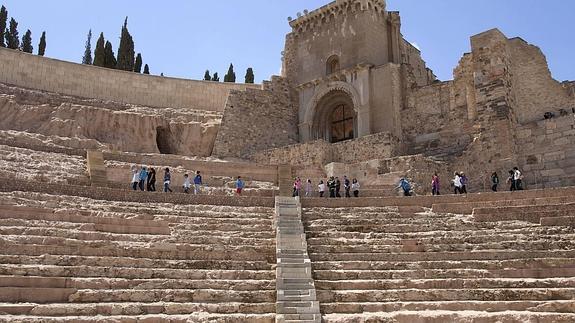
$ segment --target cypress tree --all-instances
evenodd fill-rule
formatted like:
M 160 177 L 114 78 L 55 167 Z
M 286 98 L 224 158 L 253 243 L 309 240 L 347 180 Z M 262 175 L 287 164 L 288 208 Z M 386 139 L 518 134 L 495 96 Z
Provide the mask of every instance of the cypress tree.
M 212 78 L 211 81 L 219 82 L 220 80 L 218 73 L 217 72 L 215 73 L 214 74 Z
M 136 57 L 134 68 L 134 72 L 139 73 L 141 73 L 143 61 L 141 54 L 142 53 L 138 53 Z
M 144 72 L 142 73 L 146 74 L 150 74 L 150 72 L 148 64 L 145 64 L 144 68 Z
M 106 41 L 104 59 L 104 67 L 105 67 L 113 69 L 117 66 L 117 62 L 114 53 L 112 45 L 109 41 Z
M 129 32 L 127 27 L 128 17 L 126 17 L 124 24 L 122 28 L 120 43 L 119 48 L 118 46 L 117 64 L 116 68 L 121 70 L 130 71 L 134 71 L 135 56 L 134 43 L 132 37 Z
M 98 39 L 95 50 L 94 54 L 93 65 L 103 67 L 105 67 L 105 41 L 103 33 L 101 33 Z
M 39 56 L 43 56 L 45 55 L 46 45 L 46 33 L 45 30 L 42 34 L 38 47 L 38 54 Z
M 8 15 L 7 9 L 3 5 L 0 9 L 0 47 L 6 47 L 4 37 L 6 33 L 6 31 Z
M 235 83 L 236 79 L 236 77 L 235 73 L 233 69 L 233 64 L 230 64 L 227 74 L 224 77 L 224 82 L 226 82 Z
M 245 83 L 249 84 L 253 84 L 255 79 L 254 73 L 252 68 L 251 67 L 247 69 L 245 77 Z
M 82 61 L 82 64 L 91 65 L 93 62 L 92 55 L 91 42 L 92 36 L 92 32 L 90 28 L 88 35 L 87 36 L 87 40 L 85 44 L 85 50 Z
M 204 76 L 204 79 L 202 80 L 207 81 L 211 81 L 212 79 L 210 73 L 209 69 L 208 71 L 207 69 Z
M 18 31 L 17 30 L 18 24 L 14 18 L 12 18 L 11 17 L 9 30 L 5 33 L 6 43 L 7 47 L 11 49 L 19 49 L 20 42 L 19 39 Z
M 32 37 L 32 32 L 29 30 L 28 29 L 22 38 L 22 43 L 21 50 L 24 52 L 28 53 L 32 53 L 33 52 Z

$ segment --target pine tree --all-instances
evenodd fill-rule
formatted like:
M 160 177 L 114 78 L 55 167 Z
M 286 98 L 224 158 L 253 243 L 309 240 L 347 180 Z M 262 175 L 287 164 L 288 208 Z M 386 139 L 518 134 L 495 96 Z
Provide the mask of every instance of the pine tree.
M 233 69 L 233 64 L 230 64 L 230 66 L 227 73 L 224 77 L 224 82 L 226 82 L 235 83 L 236 79 L 236 77 L 235 73 Z
M 116 68 L 121 70 L 130 71 L 134 71 L 135 56 L 134 43 L 132 37 L 129 32 L 127 27 L 128 17 L 126 17 L 124 24 L 122 28 L 120 43 L 119 48 L 118 46 L 117 64 Z
M 31 53 L 33 52 L 32 37 L 32 32 L 29 30 L 27 30 L 27 31 L 22 38 L 22 42 L 21 49 L 22 51 L 27 53 Z
M 85 45 L 85 50 L 82 61 L 82 64 L 91 65 L 93 62 L 92 55 L 91 42 L 92 36 L 92 32 L 90 28 L 88 35 L 87 34 L 87 39 Z
M 19 35 L 17 30 L 18 24 L 14 18 L 12 18 L 11 17 L 9 30 L 5 32 L 6 43 L 7 47 L 11 49 L 19 49 L 20 42 L 19 39 Z
M 146 74 L 150 74 L 150 72 L 148 64 L 145 64 L 144 68 L 144 72 L 142 73 Z
M 215 73 L 214 74 L 212 78 L 211 81 L 219 82 L 220 80 L 218 73 L 217 72 Z
M 104 67 L 110 68 L 112 69 L 116 68 L 117 64 L 117 61 L 115 57 L 112 45 L 109 41 L 106 41 L 104 59 Z
M 136 57 L 134 68 L 134 72 L 139 73 L 141 73 L 143 61 L 141 53 L 138 53 Z
M 105 42 L 104 35 L 105 34 L 101 33 L 98 39 L 95 50 L 94 54 L 93 65 L 103 67 L 105 67 Z
M 45 30 L 42 34 L 38 47 L 38 54 L 39 56 L 43 56 L 45 55 L 46 45 L 46 33 Z
M 6 31 L 8 15 L 7 9 L 3 5 L 0 9 L 0 47 L 6 47 L 5 41 L 4 40 L 4 36 L 6 33 Z
M 208 71 L 207 69 L 204 76 L 204 79 L 202 80 L 207 81 L 211 81 L 212 79 L 210 73 L 209 69 Z
M 254 73 L 252 68 L 251 67 L 247 69 L 245 77 L 245 83 L 249 84 L 253 84 L 255 80 L 255 78 Z

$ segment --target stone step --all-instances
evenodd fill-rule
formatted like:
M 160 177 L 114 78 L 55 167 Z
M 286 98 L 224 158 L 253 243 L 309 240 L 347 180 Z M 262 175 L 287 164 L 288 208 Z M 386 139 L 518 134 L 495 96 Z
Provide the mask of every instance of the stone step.
M 115 267 L 122 267 L 138 269 L 140 268 L 157 269 L 191 269 L 195 270 L 202 269 L 225 270 L 271 270 L 271 264 L 266 261 L 260 261 L 218 260 L 181 260 L 140 258 L 112 257 L 55 255 L 42 254 L 37 256 L 15 255 L 0 255 L 1 264 L 41 265 L 46 266 L 52 265 L 65 266 Z
M 355 303 L 324 303 L 320 304 L 321 309 L 323 314 L 344 313 L 350 314 L 355 313 L 385 313 L 409 311 L 415 311 L 419 312 L 428 311 L 472 311 L 495 312 L 515 311 L 528 312 L 548 312 L 575 313 L 572 300 L 554 300 L 550 301 L 449 301 L 415 302 L 407 302 L 379 303 L 375 302 Z
M 203 289 L 226 290 L 244 291 L 275 290 L 275 280 L 222 280 L 212 279 L 208 280 L 170 279 L 130 279 L 108 278 L 91 278 L 57 277 L 21 276 L 0 276 L 0 287 L 53 288 L 89 289 L 93 290 L 100 289 L 122 289 L 145 290 L 170 289 Z
M 509 278 L 505 279 L 499 278 L 495 279 L 491 278 L 479 278 L 477 279 L 431 279 L 409 280 L 378 280 L 374 279 L 368 280 L 316 280 L 315 285 L 318 290 L 376 290 L 399 289 L 426 289 L 430 290 L 435 289 L 496 289 L 503 288 L 507 289 L 550 288 L 575 288 L 575 278 L 557 278 L 539 279 Z
M 429 261 L 437 261 L 441 260 L 448 261 L 479 260 L 490 260 L 492 261 L 518 259 L 549 258 L 547 257 L 562 258 L 575 258 L 575 250 L 536 250 L 532 251 L 514 250 L 504 250 L 500 251 L 477 251 L 455 252 L 434 252 L 402 253 L 398 254 L 386 253 L 360 253 L 318 254 L 310 253 L 310 258 L 315 262 L 331 261 L 332 262 L 338 261 L 357 262 L 368 261 L 372 262 Z
M 513 206 L 488 207 L 482 208 L 474 208 L 473 214 L 481 214 L 504 213 L 526 213 L 537 212 L 560 211 L 571 211 L 575 210 L 575 203 L 563 203 L 559 204 L 549 204 L 535 205 Z
M 258 224 L 253 225 L 245 224 L 247 225 L 224 224 L 211 224 L 207 225 L 197 224 L 178 224 L 170 226 L 172 230 L 179 230 L 200 231 L 205 230 L 226 232 L 230 231 L 232 232 L 236 231 L 253 232 L 268 232 L 272 230 L 272 225 L 256 225 Z
M 240 303 L 236 302 L 216 303 L 202 303 L 198 302 L 188 303 L 171 302 L 149 303 L 126 303 L 56 303 L 44 304 L 32 303 L 22 304 L 0 303 L 0 313 L 22 316 L 23 315 L 31 315 L 43 317 L 59 317 L 63 319 L 66 317 L 89 316 L 98 316 L 111 317 L 125 315 L 150 315 L 154 314 L 175 315 L 181 315 L 198 313 L 227 314 L 236 314 L 241 313 L 248 314 L 258 314 L 275 313 L 275 302 L 271 303 Z
M 188 279 L 192 280 L 211 279 L 236 280 L 271 280 L 275 279 L 276 275 L 275 271 L 269 270 L 251 270 L 247 268 L 243 269 L 239 266 L 230 265 L 228 266 L 236 269 L 223 270 L 205 265 L 200 266 L 196 269 L 154 268 L 137 268 L 129 267 L 89 266 L 82 265 L 76 266 L 42 265 L 3 264 L 0 264 L 0 275 L 7 275 L 33 276 L 52 277 L 93 278 L 143 279 Z M 211 269 L 203 269 L 208 266 Z
M 98 247 L 82 246 L 81 244 L 64 246 L 53 244 L 25 244 L 10 242 L 0 237 L 0 243 L 3 247 L 0 253 L 6 255 L 21 255 L 38 256 L 46 254 L 57 255 L 93 256 L 102 257 L 138 258 L 161 259 L 184 260 L 190 259 L 197 260 L 232 260 L 269 261 L 275 257 L 273 248 L 254 248 L 242 247 L 237 250 L 229 250 L 207 246 L 199 246 L 196 248 L 186 248 L 189 250 L 172 250 L 177 248 L 167 245 L 165 247 L 171 250 L 162 250 L 164 246 L 158 245 L 156 250 L 151 249 L 114 246 L 108 243 L 102 247 Z
M 575 288 L 533 288 L 529 289 L 469 289 L 413 290 L 409 289 L 387 290 L 357 290 L 333 291 L 317 290 L 317 298 L 320 303 L 349 302 L 387 302 L 410 301 L 469 301 L 474 300 L 478 301 L 487 300 L 491 301 L 524 300 L 542 301 L 549 300 L 571 300 L 575 298 Z
M 482 222 L 514 221 L 514 220 L 530 222 L 539 224 L 541 219 L 547 217 L 558 217 L 569 216 L 575 213 L 573 210 L 562 210 L 540 211 L 526 211 L 522 212 L 517 210 L 512 212 L 505 212 L 499 213 L 495 212 L 489 213 L 479 213 L 473 215 L 475 221 Z M 482 210 L 480 209 L 474 209 L 477 210 Z
M 502 250 L 571 250 L 575 249 L 575 240 L 570 240 L 566 238 L 562 241 L 549 241 L 544 239 L 535 241 L 512 241 L 475 244 L 460 244 L 444 243 L 440 241 L 428 244 L 417 241 L 420 247 L 419 252 L 441 252 L 472 251 L 478 251 L 487 250 L 495 252 L 499 252 Z M 382 245 L 365 243 L 363 244 L 350 244 L 346 246 L 340 245 L 327 245 L 309 244 L 308 249 L 310 253 L 323 253 L 327 254 L 352 253 L 398 253 L 406 251 L 405 246 L 401 243 L 393 245 Z
M 199 322 L 215 322 L 238 323 L 275 323 L 276 313 L 262 314 L 209 314 L 200 312 L 196 312 L 192 314 L 176 315 L 133 315 L 113 315 L 106 319 L 107 322 L 131 322 L 154 323 L 176 323 Z M 7 322 L 46 323 L 59 323 L 63 322 L 68 323 L 102 323 L 102 317 L 96 316 L 47 317 L 43 316 L 32 316 L 28 315 L 15 317 L 8 315 L 0 315 L 0 322 Z
M 416 311 L 410 312 L 393 312 L 389 313 L 383 312 L 375 313 L 353 314 L 329 314 L 322 317 L 324 323 L 359 322 L 383 322 L 406 323 L 420 322 L 431 323 L 460 322 L 542 322 L 565 323 L 571 323 L 575 321 L 575 314 L 565 313 L 534 313 L 515 311 L 508 311 L 491 313 L 480 311 L 433 311 L 420 312 Z
M 550 278 L 569 278 L 575 276 L 575 267 L 556 267 L 554 268 L 524 268 L 502 269 L 428 269 L 406 270 L 342 270 L 338 271 L 328 270 L 314 270 L 314 277 L 318 280 L 339 280 L 362 279 L 366 280 L 371 279 L 471 279 L 475 279 L 479 277 L 486 278 L 535 278 L 539 279 Z
M 543 226 L 564 226 L 575 227 L 575 216 L 562 216 L 558 217 L 542 217 L 539 223 Z
M 561 195 L 563 196 L 551 197 L 544 197 L 524 199 L 519 198 L 515 199 L 507 200 L 481 201 L 473 201 L 449 203 L 434 203 L 432 209 L 434 213 L 439 213 L 471 214 L 475 208 L 511 207 L 519 207 L 539 205 L 546 205 L 562 203 L 573 203 L 575 199 L 570 195 Z

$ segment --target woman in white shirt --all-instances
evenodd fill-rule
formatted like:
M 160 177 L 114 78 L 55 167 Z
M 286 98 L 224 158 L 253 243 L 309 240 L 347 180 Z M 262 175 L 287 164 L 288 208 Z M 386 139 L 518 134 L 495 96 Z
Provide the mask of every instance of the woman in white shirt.
M 326 186 L 323 180 L 321 180 L 318 186 L 319 193 L 320 197 L 324 197 L 325 192 L 326 190 Z
M 360 185 L 357 179 L 355 177 L 352 182 L 351 189 L 355 198 L 359 197 L 359 193 Z

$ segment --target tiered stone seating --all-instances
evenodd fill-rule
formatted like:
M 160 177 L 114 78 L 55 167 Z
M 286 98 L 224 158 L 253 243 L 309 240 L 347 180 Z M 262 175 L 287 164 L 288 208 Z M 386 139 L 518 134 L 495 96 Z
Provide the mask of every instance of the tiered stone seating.
M 275 238 L 272 207 L 242 207 L 194 205 L 153 204 L 102 201 L 70 196 L 59 196 L 36 193 L 9 192 L 0 194 L 0 321 L 21 322 L 186 322 L 274 322 L 276 309 L 275 272 Z
M 460 215 L 434 212 L 420 205 L 429 205 L 427 198 L 409 199 L 413 206 L 407 207 L 388 206 L 344 208 L 309 206 L 305 209 L 303 217 L 314 274 L 317 296 L 325 322 L 575 322 L 575 228 L 568 221 L 575 211 L 572 204 L 565 204 L 569 197 L 549 197 L 547 204 L 559 202 L 563 206 L 522 206 L 512 209 L 508 207 L 475 209 L 474 215 Z M 481 197 L 482 203 L 506 204 L 497 200 L 508 198 L 508 194 L 492 194 L 489 198 Z M 536 217 L 549 216 L 556 221 L 555 226 L 542 226 Z M 469 200 L 479 200 L 479 197 L 470 196 Z M 442 197 L 444 203 L 452 197 Z M 466 203 L 458 200 L 451 204 Z

